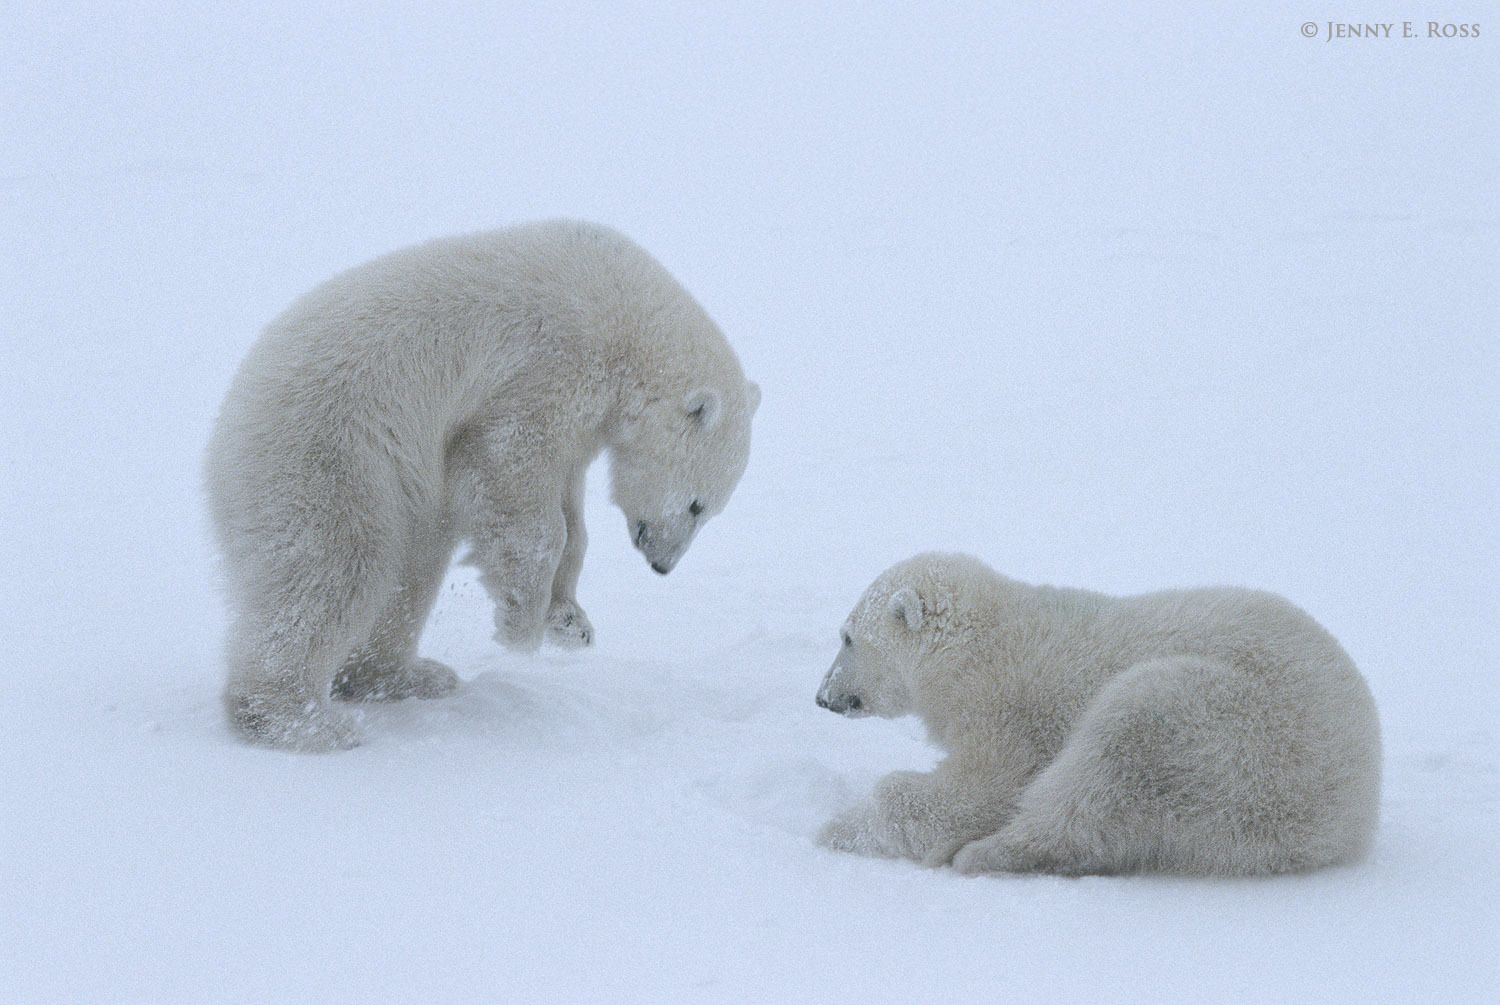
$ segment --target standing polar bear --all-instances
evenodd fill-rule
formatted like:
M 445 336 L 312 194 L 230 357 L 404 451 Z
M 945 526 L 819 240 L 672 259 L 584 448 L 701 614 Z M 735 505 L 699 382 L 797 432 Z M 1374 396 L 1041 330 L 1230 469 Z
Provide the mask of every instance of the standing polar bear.
M 842 650 L 822 683 L 817 704 L 846 715 L 919 716 L 946 757 L 931 773 L 897 772 L 881 780 L 874 800 L 826 824 L 819 842 L 836 849 L 952 865 L 960 872 L 1119 873 L 1141 871 L 1233 875 L 1298 871 L 1357 859 L 1370 843 L 1378 813 L 1380 756 L 1377 714 L 1365 682 L 1337 642 L 1306 614 L 1273 594 L 1226 588 L 1166 592 L 1120 598 L 1079 590 L 1035 587 L 1004 578 L 967 556 L 929 553 L 891 567 L 868 588 L 842 629 Z
M 303 297 L 272 323 L 244 360 L 227 395 L 209 446 L 205 478 L 234 614 L 227 646 L 227 706 L 232 723 L 252 741 L 289 749 L 330 750 L 357 744 L 357 730 L 328 699 L 434 697 L 456 687 L 455 673 L 435 661 L 415 658 L 416 641 L 456 545 L 465 540 L 496 607 L 497 638 L 514 648 L 535 649 L 545 633 L 562 645 L 587 645 L 593 629 L 574 597 L 586 541 L 582 515 L 585 470 L 603 449 L 610 452 L 613 500 L 623 511 L 634 543 L 657 573 L 669 573 L 704 522 L 723 509 L 748 463 L 751 419 L 760 397 L 715 324 L 682 287 L 643 250 L 610 229 L 578 222 L 551 222 L 441 240 L 382 257 L 336 277 Z

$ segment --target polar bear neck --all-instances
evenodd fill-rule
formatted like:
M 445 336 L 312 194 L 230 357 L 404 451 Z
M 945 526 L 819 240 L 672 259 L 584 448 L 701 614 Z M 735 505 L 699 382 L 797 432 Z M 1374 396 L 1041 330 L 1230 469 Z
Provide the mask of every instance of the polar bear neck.
M 709 315 L 677 280 L 649 254 L 619 233 L 599 225 L 567 221 L 555 221 L 505 230 L 494 237 L 517 246 L 516 256 L 523 256 L 521 296 L 509 305 L 521 309 L 523 323 L 540 322 L 535 337 L 549 358 L 569 364 L 579 381 L 592 383 L 607 399 L 603 424 L 606 437 L 655 400 L 678 400 L 707 379 L 727 390 L 741 386 L 745 380 L 735 354 Z
M 702 308 L 649 254 L 609 228 L 568 221 L 556 221 L 441 239 L 390 254 L 342 274 L 295 303 L 255 350 L 273 383 L 289 389 L 284 409 L 321 414 L 331 399 L 347 403 L 340 426 L 361 431 L 390 431 L 417 464 L 433 465 L 458 431 L 500 414 L 520 428 L 543 416 L 566 416 L 571 429 L 562 437 L 590 456 L 606 443 L 625 415 L 646 401 L 680 393 L 694 373 L 739 372 L 733 352 Z M 334 396 L 329 390 L 342 387 L 350 393 Z
M 964 746 L 964 738 L 972 734 L 992 735 L 996 717 L 1014 718 L 1039 752 L 1059 747 L 1072 720 L 1107 677 L 1109 660 L 1096 635 L 1102 617 L 1115 607 L 1115 598 L 1085 590 L 1033 586 L 996 576 L 981 595 L 955 600 L 938 627 L 914 696 L 916 709 L 934 743 L 949 750 Z

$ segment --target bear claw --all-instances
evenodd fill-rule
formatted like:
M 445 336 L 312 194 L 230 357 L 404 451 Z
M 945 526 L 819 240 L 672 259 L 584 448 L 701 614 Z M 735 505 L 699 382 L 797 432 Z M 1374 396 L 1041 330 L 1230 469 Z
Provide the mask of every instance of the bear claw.
M 562 648 L 573 649 L 588 647 L 593 643 L 593 628 L 579 606 L 574 601 L 555 601 L 549 611 L 547 619 L 547 633 L 549 641 Z

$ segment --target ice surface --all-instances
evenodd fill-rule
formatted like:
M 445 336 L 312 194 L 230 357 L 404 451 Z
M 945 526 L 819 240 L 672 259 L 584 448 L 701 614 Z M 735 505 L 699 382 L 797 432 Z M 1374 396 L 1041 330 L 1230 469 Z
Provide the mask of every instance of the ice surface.
M 0 39 L 0 363 L 4 376 L 0 605 L 14 663 L 0 689 L 0 999 L 17 1002 L 882 1001 L 1486 1001 L 1500 994 L 1497 713 L 1500 273 L 1500 22 L 1473 40 L 1304 40 L 1305 5 L 1256 5 L 1255 13 L 959 5 L 917 10 L 547 4 L 530 11 L 415 7 L 119 10 L 36 4 L 6 13 Z M 639 561 L 596 473 L 589 492 L 591 547 L 579 595 L 599 634 L 594 651 L 522 660 L 492 647 L 488 603 L 466 569 L 453 572 L 423 646 L 468 679 L 452 699 L 362 710 L 367 745 L 337 757 L 286 756 L 240 745 L 220 720 L 219 601 L 197 484 L 202 445 L 231 371 L 263 323 L 314 282 L 382 251 L 440 234 L 559 214 L 617 225 L 659 256 L 717 317 L 764 391 L 751 466 L 734 500 L 667 580 Z M 968 549 L 1018 578 L 1123 592 L 1227 581 L 1289 595 L 1335 631 L 1372 682 L 1388 740 L 1384 818 L 1373 859 L 1359 867 L 1272 881 L 977 879 L 821 852 L 810 835 L 887 771 L 933 763 L 916 723 L 848 722 L 812 704 L 846 612 L 876 572 L 914 551 Z

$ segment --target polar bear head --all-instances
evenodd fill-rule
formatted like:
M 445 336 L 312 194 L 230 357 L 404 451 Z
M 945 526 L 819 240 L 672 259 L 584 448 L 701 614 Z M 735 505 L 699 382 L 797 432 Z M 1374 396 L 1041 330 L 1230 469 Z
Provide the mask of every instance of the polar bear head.
M 715 380 L 687 377 L 669 382 L 675 386 L 649 397 L 637 408 L 611 449 L 612 499 L 625 515 L 631 539 L 655 572 L 665 575 L 676 565 L 705 521 L 723 510 L 749 462 L 751 420 L 760 400 L 759 386 L 741 377 L 736 366 Z
M 925 696 L 933 694 L 932 677 L 950 663 L 954 653 L 964 648 L 963 634 L 991 615 L 996 588 L 1006 581 L 976 559 L 963 555 L 933 553 L 920 555 L 889 568 L 868 587 L 840 630 L 840 651 L 823 679 L 816 698 L 818 706 L 852 717 L 871 715 L 892 718 L 918 712 Z

